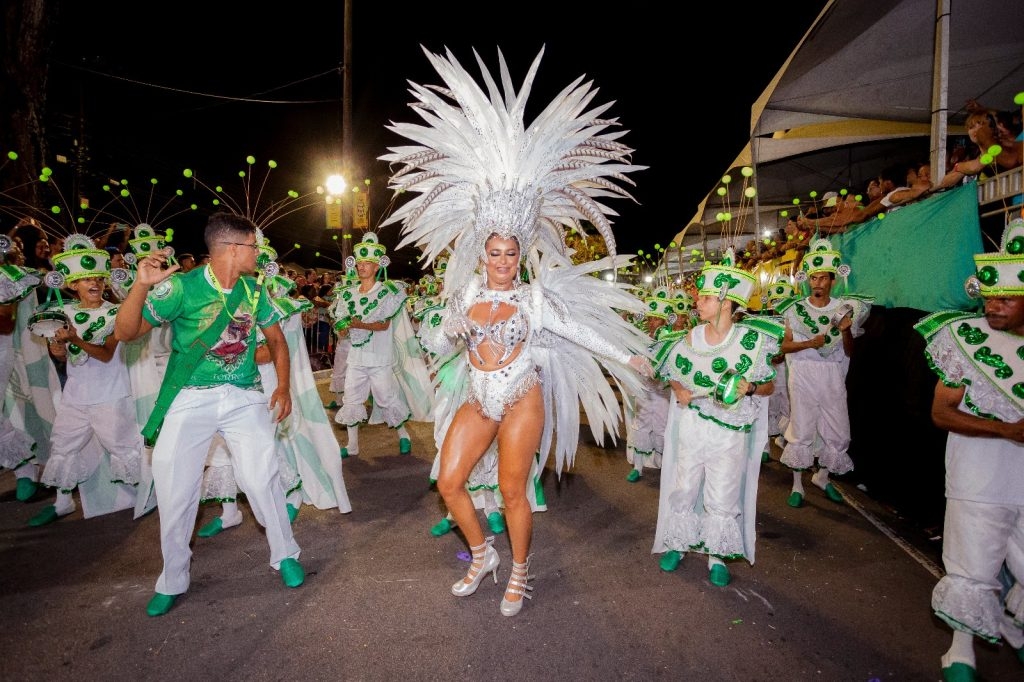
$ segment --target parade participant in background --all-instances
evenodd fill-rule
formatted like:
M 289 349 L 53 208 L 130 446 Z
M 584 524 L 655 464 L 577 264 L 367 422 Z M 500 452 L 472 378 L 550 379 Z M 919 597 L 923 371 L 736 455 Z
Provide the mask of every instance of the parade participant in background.
M 136 282 L 123 303 L 117 323 L 117 336 L 126 340 L 136 339 L 155 325 L 171 324 L 174 351 L 156 407 L 143 433 L 150 439 L 159 434 L 153 453 L 152 471 L 159 508 L 164 567 L 146 611 L 151 617 L 165 614 L 189 587 L 191 551 L 189 543 L 196 521 L 204 463 L 214 434 L 221 432 L 231 451 L 247 453 L 235 462 L 235 474 L 260 524 L 264 526 L 270 551 L 270 566 L 279 572 L 286 587 L 297 587 L 304 582 L 304 571 L 298 561 L 300 550 L 293 536 L 280 484 L 275 454 L 274 423 L 287 417 L 292 411 L 288 349 L 274 309 L 261 285 L 252 277 L 261 235 L 248 217 L 218 211 L 209 218 L 204 237 L 212 259 L 208 265 L 176 277 L 177 265 L 164 268 L 168 253 L 162 250 L 139 261 Z M 254 361 L 257 325 L 264 330 L 279 383 L 270 399 L 260 390 L 260 375 Z
M 39 273 L 9 262 L 8 257 L 14 246 L 10 238 L 0 234 L 0 383 L 6 392 L 11 380 L 17 358 L 14 344 L 17 330 L 16 323 L 20 302 L 30 297 L 34 302 L 34 290 L 42 281 Z M 23 429 L 14 426 L 7 414 L 0 410 L 0 469 L 12 470 L 16 478 L 16 499 L 23 502 L 30 500 L 37 490 L 38 466 L 34 461 L 37 444 Z M 4 396 L 0 394 L 0 404 Z
M 752 397 L 771 395 L 775 373 L 772 358 L 778 353 L 784 330 L 782 324 L 753 315 L 734 323 L 734 311 L 748 307 L 755 280 L 752 274 L 736 267 L 732 249 L 727 249 L 720 264 L 706 266 L 697 278 L 698 297 L 695 305 L 701 322 L 682 337 L 670 336 L 657 345 L 657 370 L 671 385 L 672 392 L 666 429 L 657 525 L 652 553 L 663 553 L 659 566 L 665 571 L 674 571 L 687 551 L 708 554 L 709 581 L 718 586 L 727 586 L 731 578 L 725 559 L 743 558 L 754 564 L 757 480 L 763 448 L 767 440 L 767 402 Z
M 810 295 L 780 303 L 776 311 L 784 316 L 786 331 L 781 351 L 786 354 L 790 405 L 790 420 L 783 434 L 786 442 L 780 461 L 793 470 L 793 487 L 787 502 L 792 507 L 802 507 L 804 496 L 802 473 L 818 461 L 818 470 L 810 478 L 833 502 L 842 502 L 843 498 L 829 480 L 829 473 L 839 475 L 852 471 L 853 463 L 848 454 L 851 436 L 847 400 L 846 379 L 855 338 L 863 334 L 863 325 L 869 315 L 872 299 L 845 293 L 849 266 L 842 264 L 840 255 L 826 238 L 813 239 L 802 260 L 797 279 L 810 285 Z M 832 296 L 837 276 L 843 277 L 843 297 Z
M 537 56 L 521 89 L 513 93 L 511 76 L 499 51 L 501 80 L 493 80 L 480 63 L 489 92 L 485 93 L 450 53 L 445 57 L 424 51 L 446 84 L 436 89 L 412 83 L 417 109 L 428 125 L 396 124 L 389 129 L 416 144 L 392 149 L 382 159 L 400 168 L 389 182 L 392 190 L 418 193 L 384 223 L 403 222 L 403 245 L 414 242 L 430 260 L 451 248 L 443 285 L 449 299 L 443 312 L 425 319 L 419 335 L 424 346 L 443 362 L 456 352 L 464 387 L 449 388 L 454 395 L 465 392 L 442 439 L 437 488 L 471 548 L 472 561 L 466 576 L 450 587 L 454 596 L 472 595 L 486 575 L 496 575 L 500 560 L 492 538 L 485 537 L 466 485 L 471 472 L 493 443 L 497 443 L 499 484 L 512 552 L 512 572 L 499 609 L 504 616 L 516 616 L 531 591 L 529 570 L 533 513 L 526 497 L 537 452 L 546 460 L 557 431 L 556 474 L 572 462 L 579 436 L 580 400 L 598 441 L 617 430 L 622 413 L 603 368 L 628 392 L 638 391 L 636 372 L 652 373 L 645 352 L 648 338 L 620 317 L 618 310 L 639 312 L 641 302 L 623 285 L 601 281 L 591 274 L 624 266 L 630 259 L 615 256 L 608 209 L 594 198 L 630 195 L 613 181 L 638 168 L 627 161 L 632 150 L 618 142 L 619 133 L 598 134 L 615 123 L 600 117 L 610 104 L 583 111 L 593 95 L 590 84 L 571 86 L 545 109 L 545 116 L 529 127 L 523 123 L 524 107 L 543 51 Z M 563 236 L 584 218 L 595 224 L 612 255 L 600 261 L 573 266 Z
M 340 407 L 339 401 L 343 401 L 344 387 L 347 369 L 348 357 L 352 346 L 348 328 L 337 330 L 331 326 L 335 335 L 335 350 L 332 365 L 331 379 L 329 390 L 335 397 L 325 408 L 330 409 L 336 409 Z M 346 271 L 343 277 L 339 278 L 333 289 L 330 299 L 332 304 L 328 314 L 333 315 L 334 306 L 341 291 L 358 283 L 358 277 L 354 268 Z
M 386 247 L 379 242 L 375 233 L 367 232 L 357 245 L 345 266 L 355 267 L 359 282 L 340 291 L 332 308 L 335 330 L 348 332 L 352 347 L 348 354 L 343 403 L 334 420 L 347 428 L 347 441 L 341 457 L 354 456 L 359 452 L 359 425 L 370 419 L 365 404 L 372 394 L 374 411 L 380 420 L 397 431 L 400 455 L 408 455 L 413 447 L 405 424 L 408 420 L 431 421 L 433 399 L 427 369 L 419 350 L 410 353 L 410 346 L 418 349 L 405 306 L 406 293 L 402 284 L 386 279 L 386 268 L 390 261 L 386 255 Z
M 925 337 L 927 360 L 939 378 L 935 385 L 931 416 L 937 427 L 948 430 L 945 457 L 945 485 L 946 507 L 942 539 L 942 557 L 946 573 L 933 590 L 931 605 L 937 615 L 953 628 L 952 644 L 940 659 L 945 681 L 975 680 L 974 637 L 990 642 L 1006 641 L 1024 661 L 1024 512 L 1024 401 L 1019 380 L 1024 373 L 1024 359 L 1019 352 L 1024 343 L 1024 219 L 1016 218 L 1006 227 L 999 251 L 974 255 L 977 273 L 968 282 L 968 290 L 984 299 L 983 312 L 941 311 L 925 317 L 914 328 Z
M 53 256 L 54 269 L 45 280 L 55 289 L 65 286 L 77 296 L 77 301 L 59 305 L 68 325 L 55 329 L 47 339 L 50 351 L 57 358 L 66 360 L 68 375 L 52 429 L 50 454 L 41 477 L 42 484 L 57 488 L 55 501 L 30 520 L 28 525 L 37 526 L 48 524 L 76 510 L 72 493 L 75 488 L 94 477 L 116 499 L 105 510 L 85 509 L 86 516 L 114 511 L 135 505 L 135 487 L 139 484 L 143 451 L 128 372 L 114 332 L 118 307 L 102 298 L 109 276 L 109 253 L 96 248 L 90 238 L 75 233 L 64 240 L 66 250 Z
M 768 429 L 769 443 L 774 440 L 781 450 L 785 447 L 785 441 L 782 435 L 788 425 L 790 410 L 787 367 L 785 354 L 781 353 L 773 357 L 773 364 L 776 371 L 776 377 L 774 381 L 774 390 L 768 398 Z M 784 307 L 794 294 L 792 285 L 785 281 L 777 281 L 770 287 L 762 309 L 763 314 L 781 319 L 776 313 L 777 309 Z M 767 445 L 762 455 L 762 462 L 767 462 L 771 456 Z

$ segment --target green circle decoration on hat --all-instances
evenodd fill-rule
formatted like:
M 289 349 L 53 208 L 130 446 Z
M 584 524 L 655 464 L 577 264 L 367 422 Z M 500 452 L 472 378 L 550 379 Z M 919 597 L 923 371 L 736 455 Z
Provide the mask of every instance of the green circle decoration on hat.
M 755 286 L 756 280 L 752 273 L 734 266 L 736 261 L 734 249 L 730 247 L 725 252 L 719 264 L 707 264 L 695 280 L 699 296 L 712 296 L 722 300 L 730 300 L 740 307 L 747 307 Z
M 965 288 L 969 295 L 987 297 L 1016 296 L 1024 296 L 1024 218 L 1014 218 L 1004 230 L 1000 251 L 983 253 L 974 255 L 976 274 L 967 280 Z
M 842 264 L 841 254 L 833 248 L 830 241 L 824 238 L 817 238 L 810 242 L 808 250 L 801 263 L 801 271 L 808 276 L 814 274 L 825 272 L 839 274 L 839 270 Z
M 380 263 L 386 252 L 386 247 L 378 241 L 377 235 L 372 232 L 364 233 L 362 241 L 355 245 L 353 250 L 355 261 L 358 262 L 368 261 L 376 263 Z
M 77 234 L 72 234 L 65 239 L 65 250 L 52 257 L 52 262 L 55 271 L 63 276 L 62 286 L 84 278 L 100 277 L 106 279 L 110 278 L 110 255 L 104 250 L 96 249 L 93 241 L 85 235 Z

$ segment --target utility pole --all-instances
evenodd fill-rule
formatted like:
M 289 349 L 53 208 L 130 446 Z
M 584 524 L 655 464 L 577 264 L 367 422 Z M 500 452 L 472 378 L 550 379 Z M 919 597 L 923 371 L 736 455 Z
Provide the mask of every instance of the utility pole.
M 352 70 L 352 0 L 344 0 L 343 21 L 343 69 L 342 74 L 343 84 L 342 121 L 342 175 L 351 186 L 353 179 L 351 122 L 352 118 L 351 78 Z M 352 226 L 351 201 L 339 196 L 341 202 L 342 246 L 342 263 L 352 254 Z

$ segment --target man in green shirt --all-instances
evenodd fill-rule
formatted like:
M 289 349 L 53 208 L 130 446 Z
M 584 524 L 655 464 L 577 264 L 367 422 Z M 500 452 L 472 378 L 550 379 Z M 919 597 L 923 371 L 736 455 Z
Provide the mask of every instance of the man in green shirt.
M 209 217 L 204 237 L 211 256 L 209 264 L 176 276 L 178 264 L 167 265 L 170 250 L 158 251 L 138 261 L 136 281 L 121 306 L 115 328 L 119 339 L 129 341 L 157 326 L 169 324 L 172 330 L 172 355 L 154 414 L 167 407 L 152 456 L 152 472 L 160 517 L 163 569 L 146 612 L 153 617 L 165 614 L 189 587 L 191 550 L 188 546 L 195 526 L 203 471 L 211 440 L 217 431 L 222 434 L 232 453 L 239 453 L 233 460 L 238 486 L 246 495 L 257 521 L 265 528 L 271 554 L 270 563 L 288 587 L 301 586 L 305 573 L 297 560 L 300 552 L 292 534 L 275 455 L 274 424 L 291 413 L 289 358 L 288 347 L 262 283 L 248 274 L 255 270 L 259 236 L 256 226 L 244 216 L 221 212 Z M 260 375 L 254 359 L 257 325 L 264 331 L 279 383 L 269 398 L 261 391 Z M 181 386 L 177 393 L 169 386 Z

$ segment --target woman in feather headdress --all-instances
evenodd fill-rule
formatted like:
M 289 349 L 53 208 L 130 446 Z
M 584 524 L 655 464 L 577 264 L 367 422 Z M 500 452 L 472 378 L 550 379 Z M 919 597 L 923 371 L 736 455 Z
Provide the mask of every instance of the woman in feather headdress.
M 643 168 L 629 163 L 631 150 L 615 140 L 624 133 L 603 132 L 617 122 L 599 117 L 611 104 L 586 109 L 597 92 L 579 78 L 560 93 L 528 127 L 522 115 L 543 51 L 533 61 L 523 87 L 516 93 L 500 50 L 500 89 L 477 55 L 486 90 L 482 89 L 448 51 L 445 57 L 425 51 L 445 86 L 411 85 L 415 110 L 427 124 L 394 123 L 389 129 L 415 142 L 414 146 L 393 147 L 382 159 L 399 166 L 389 185 L 397 192 L 418 192 L 384 223 L 403 222 L 403 246 L 415 242 L 429 260 L 451 249 L 443 285 L 450 294 L 445 308 L 424 318 L 420 331 L 421 342 L 448 371 L 438 372 L 439 410 L 434 419 L 448 428 L 436 430 L 441 453 L 437 487 L 472 551 L 471 569 L 450 590 L 457 596 L 472 595 L 488 573 L 497 581 L 498 553 L 484 534 L 466 485 L 471 471 L 490 446 L 497 443 L 499 488 L 504 502 L 513 566 L 499 611 L 508 617 L 517 614 L 532 589 L 528 574 L 533 517 L 527 494 L 531 468 L 539 452 L 541 469 L 549 449 L 555 447 L 557 475 L 571 462 L 577 446 L 581 402 L 597 441 L 617 432 L 622 412 L 605 370 L 625 393 L 636 391 L 640 374 L 651 376 L 646 337 L 620 316 L 620 311 L 638 311 L 641 304 L 625 285 L 603 281 L 592 275 L 624 266 L 631 258 L 615 255 L 608 210 L 597 199 L 613 196 L 633 198 L 614 181 L 631 182 L 625 174 Z M 610 257 L 575 267 L 563 235 L 572 228 L 581 232 L 584 219 L 596 227 L 608 246 Z

